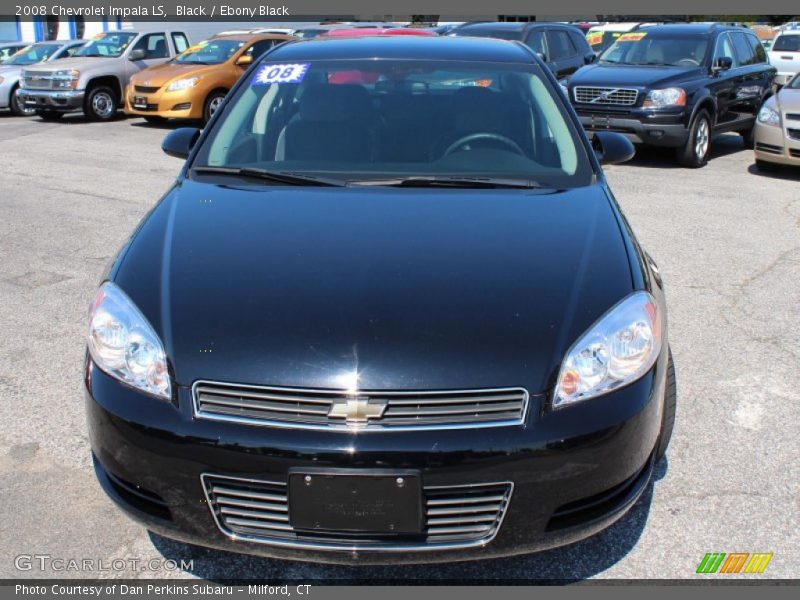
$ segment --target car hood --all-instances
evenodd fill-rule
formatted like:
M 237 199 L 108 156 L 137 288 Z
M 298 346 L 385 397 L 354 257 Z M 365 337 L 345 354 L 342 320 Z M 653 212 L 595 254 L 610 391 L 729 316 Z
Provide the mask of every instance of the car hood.
M 788 112 L 796 112 L 800 113 L 800 89 L 789 89 L 784 87 L 775 97 L 777 103 L 781 110 Z
M 148 68 L 137 74 L 132 77 L 131 81 L 139 85 L 143 85 L 155 87 L 160 87 L 178 77 L 190 77 L 203 75 L 218 69 L 220 65 L 184 65 L 172 63 L 167 63 Z
M 577 85 L 602 87 L 617 86 L 628 86 L 640 89 L 670 84 L 674 81 L 703 76 L 703 70 L 698 67 L 691 68 L 668 66 L 642 66 L 595 64 L 580 69 L 570 80 L 570 88 Z
M 597 318 L 632 290 L 631 268 L 619 221 L 602 184 L 554 193 L 508 190 L 413 190 L 393 188 L 229 187 L 186 181 L 172 189 L 145 220 L 111 273 L 111 278 L 131 297 L 162 339 L 179 385 L 188 386 L 198 379 L 302 387 L 342 388 L 342 375 L 358 371 L 360 389 L 459 389 L 523 386 L 533 393 L 552 387 L 565 351 Z
M 24 69 L 39 72 L 50 72 L 73 69 L 79 70 L 83 69 L 87 69 L 100 64 L 111 65 L 120 58 L 116 58 L 108 57 L 70 57 L 51 62 L 39 63 L 32 65 L 25 66 Z

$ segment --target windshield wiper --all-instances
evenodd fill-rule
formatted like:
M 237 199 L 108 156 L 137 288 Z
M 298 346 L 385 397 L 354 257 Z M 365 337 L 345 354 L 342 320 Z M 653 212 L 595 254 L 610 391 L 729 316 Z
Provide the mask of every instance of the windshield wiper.
M 407 187 L 449 187 L 472 188 L 520 188 L 527 189 L 545 187 L 537 182 L 529 179 L 521 178 L 468 177 L 415 176 L 415 177 L 380 179 L 350 180 L 346 183 L 353 185 Z
M 281 171 L 270 171 L 262 169 L 247 167 L 238 168 L 232 167 L 199 166 L 191 168 L 194 173 L 201 174 L 229 175 L 243 177 L 253 178 L 277 184 L 316 186 L 344 186 L 346 183 L 342 180 L 318 177 L 305 174 Z

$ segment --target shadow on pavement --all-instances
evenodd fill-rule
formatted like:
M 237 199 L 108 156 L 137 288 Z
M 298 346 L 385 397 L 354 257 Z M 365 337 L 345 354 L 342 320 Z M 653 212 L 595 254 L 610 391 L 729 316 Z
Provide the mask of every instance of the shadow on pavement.
M 400 583 L 419 582 L 444 583 L 484 581 L 507 582 L 533 582 L 545 580 L 572 583 L 592 577 L 608 569 L 627 555 L 637 543 L 647 522 L 655 483 L 666 475 L 668 464 L 665 457 L 655 467 L 652 479 L 638 501 L 626 515 L 607 529 L 585 540 L 560 548 L 539 553 L 502 558 L 454 563 L 413 565 L 349 566 L 277 560 L 209 549 L 174 541 L 149 532 L 152 543 L 165 558 L 180 561 L 193 560 L 193 567 L 188 573 L 200 578 L 213 581 L 239 580 L 300 581 L 312 583 L 316 580 L 323 580 L 327 583 L 342 583 L 396 580 Z
M 649 146 L 637 144 L 635 156 L 629 161 L 621 165 L 623 168 L 627 166 L 636 167 L 675 169 L 684 169 L 677 162 L 675 149 Z M 713 137 L 709 159 L 709 166 L 715 160 L 739 152 L 753 152 L 744 147 L 741 136 L 737 134 L 724 134 Z

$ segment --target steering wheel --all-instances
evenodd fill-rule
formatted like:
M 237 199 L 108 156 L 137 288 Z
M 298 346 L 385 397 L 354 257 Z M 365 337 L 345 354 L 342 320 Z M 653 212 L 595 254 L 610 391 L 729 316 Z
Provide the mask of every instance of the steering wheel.
M 503 135 L 492 133 L 484 132 L 470 134 L 463 136 L 450 145 L 443 154 L 442 158 L 448 156 L 462 146 L 474 141 L 482 139 L 499 142 L 512 150 L 519 155 L 524 156 L 525 152 L 515 141 Z
M 686 64 L 690 65 L 691 66 L 700 66 L 699 62 L 691 58 L 683 58 L 676 63 L 677 65 Z

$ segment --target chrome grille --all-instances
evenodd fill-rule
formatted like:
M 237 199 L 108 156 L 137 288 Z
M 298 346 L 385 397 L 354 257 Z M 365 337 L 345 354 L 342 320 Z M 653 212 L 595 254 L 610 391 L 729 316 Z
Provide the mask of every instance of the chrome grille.
M 789 120 L 800 120 L 800 113 L 786 113 L 786 119 Z
M 420 536 L 392 535 L 374 536 L 333 532 L 324 533 L 297 531 L 291 526 L 286 483 L 204 474 L 201 479 L 208 504 L 218 528 L 230 538 L 282 546 L 324 549 L 347 549 L 362 548 L 379 551 L 449 548 L 484 545 L 497 535 L 508 507 L 514 485 L 508 482 L 451 486 L 428 486 L 423 489 L 425 505 L 425 530 Z
M 52 84 L 53 80 L 49 73 L 25 71 L 23 79 L 24 87 L 30 89 L 52 89 Z
M 310 429 L 355 430 L 401 430 L 425 428 L 479 427 L 517 425 L 523 423 L 528 403 L 528 394 L 523 388 L 508 388 L 484 390 L 409 392 L 391 391 L 360 391 L 354 394 L 344 391 L 253 386 L 200 381 L 193 386 L 194 413 L 196 417 L 250 424 Z
M 593 104 L 630 106 L 635 104 L 639 93 L 636 89 L 624 88 L 602 87 L 577 86 L 573 90 L 574 100 L 579 103 Z
M 800 140 L 800 129 L 788 128 L 786 129 L 788 137 L 795 140 Z

